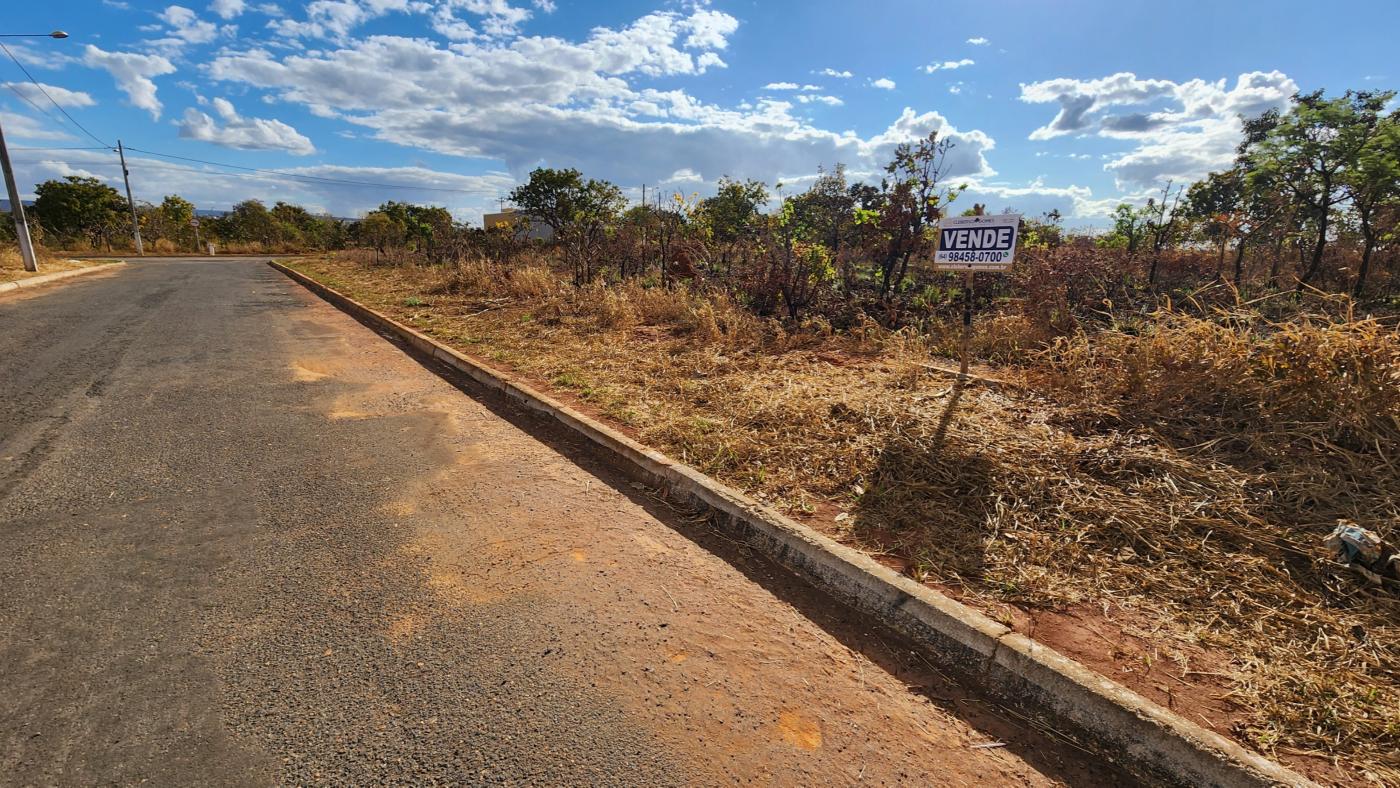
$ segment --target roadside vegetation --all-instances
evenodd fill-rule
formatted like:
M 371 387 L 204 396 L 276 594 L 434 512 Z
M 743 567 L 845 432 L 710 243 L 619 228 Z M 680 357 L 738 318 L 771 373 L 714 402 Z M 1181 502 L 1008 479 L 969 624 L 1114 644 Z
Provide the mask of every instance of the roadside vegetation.
M 1400 116 L 1385 113 L 1390 93 L 1300 94 L 1289 111 L 1248 121 L 1235 165 L 1194 184 L 1167 184 L 1145 205 L 1120 205 L 1104 232 L 1072 232 L 1055 214 L 1024 218 L 1016 267 L 1007 275 L 979 276 L 972 347 L 978 373 L 1003 382 L 962 384 L 940 369 L 959 347 L 962 277 L 932 270 L 933 230 L 941 216 L 985 209 L 963 203 L 959 185 L 942 177 L 948 143 L 935 137 L 898 147 L 878 183 L 853 182 L 838 163 L 803 190 L 725 179 L 712 197 L 673 194 L 630 208 L 617 187 L 571 170 L 538 170 L 511 195 L 520 216 L 549 229 L 552 241 L 530 240 L 518 222 L 478 230 L 457 226 L 443 209 L 393 203 L 317 236 L 293 210 L 261 210 L 274 223 L 257 232 L 210 228 L 239 243 L 311 251 L 296 264 L 312 276 L 490 363 L 510 368 L 683 460 L 1079 658 L 1156 700 L 1330 783 L 1400 784 L 1400 586 L 1372 583 L 1333 562 L 1322 541 L 1340 521 L 1358 524 L 1395 543 L 1400 530 Z

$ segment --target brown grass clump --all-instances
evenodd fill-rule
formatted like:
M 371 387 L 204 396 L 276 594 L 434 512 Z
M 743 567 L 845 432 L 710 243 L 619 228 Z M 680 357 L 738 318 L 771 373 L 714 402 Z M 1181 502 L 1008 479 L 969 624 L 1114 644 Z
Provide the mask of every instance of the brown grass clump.
M 939 584 L 1000 618 L 1010 610 L 1102 610 L 1134 637 L 1150 640 L 1175 685 L 1196 684 L 1207 671 L 1224 683 L 1240 723 L 1227 733 L 1283 758 L 1309 754 L 1332 760 L 1326 780 L 1400 782 L 1400 608 L 1395 590 L 1372 588 L 1327 563 L 1319 542 L 1342 517 L 1395 537 L 1400 496 L 1400 350 L 1394 329 L 1373 321 L 1317 316 L 1272 323 L 1250 312 L 1189 315 L 1164 311 L 1127 330 L 1075 335 L 1034 353 L 1036 326 L 1015 314 L 984 320 L 975 344 L 985 356 L 1017 361 L 1025 387 L 962 387 L 930 369 L 931 351 L 953 342 L 954 328 L 891 332 L 866 319 L 840 334 L 819 320 L 795 327 L 757 318 L 722 295 L 628 285 L 575 290 L 544 267 L 377 268 L 329 259 L 302 262 L 303 270 L 445 341 L 572 396 L 666 452 L 872 553 L 901 558 L 914 578 Z
M 1044 354 L 1033 378 L 1061 404 L 1061 419 L 1091 433 L 1143 435 L 1193 468 L 1207 469 L 1214 480 L 1200 479 L 1215 495 L 1180 495 L 1169 509 L 1117 519 L 1110 541 L 1128 546 L 1150 566 L 1132 570 L 1177 620 L 1200 623 L 1241 661 L 1238 694 L 1259 713 L 1244 732 L 1256 744 L 1325 755 L 1362 747 L 1382 753 L 1374 767 L 1395 780 L 1400 773 L 1400 588 L 1369 589 L 1325 562 L 1319 543 L 1340 519 L 1362 524 L 1394 542 L 1400 531 L 1400 334 L 1378 321 L 1307 315 L 1280 324 L 1225 310 L 1207 320 L 1164 310 L 1139 335 L 1111 332 L 1062 340 Z M 1181 472 L 1163 467 L 1158 478 L 1180 487 Z
M 0 247 L 0 282 L 7 282 L 29 277 L 86 267 L 101 264 L 101 261 L 87 261 L 71 260 L 60 256 L 56 256 L 41 248 L 36 247 L 39 271 L 35 273 L 24 271 L 22 258 L 17 247 Z

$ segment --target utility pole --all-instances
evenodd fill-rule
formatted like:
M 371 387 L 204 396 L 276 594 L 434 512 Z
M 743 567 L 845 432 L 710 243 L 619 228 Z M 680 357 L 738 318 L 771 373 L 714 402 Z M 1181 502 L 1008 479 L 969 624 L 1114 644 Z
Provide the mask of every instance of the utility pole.
M 3 165 L 3 173 L 9 198 L 11 215 L 15 223 L 15 230 L 25 271 L 34 272 L 38 270 L 36 258 L 24 213 L 23 205 L 16 183 L 7 147 L 4 138 L 2 129 L 0 129 L 0 165 Z
M 137 256 L 144 256 L 143 246 L 139 228 L 137 209 L 133 199 L 129 179 L 129 175 L 124 156 L 124 149 L 120 140 L 118 140 L 118 149 L 126 191 L 130 208 L 133 227 L 133 234 Z

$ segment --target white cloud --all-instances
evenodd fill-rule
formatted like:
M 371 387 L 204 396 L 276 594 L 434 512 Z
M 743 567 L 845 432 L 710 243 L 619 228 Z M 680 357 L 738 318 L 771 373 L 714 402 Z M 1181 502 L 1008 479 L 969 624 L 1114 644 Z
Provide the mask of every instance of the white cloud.
M 1055 186 L 1046 184 L 1042 178 L 1036 178 L 1027 183 L 1016 184 L 976 177 L 948 179 L 950 185 L 966 184 L 967 188 L 958 198 L 954 206 L 955 211 L 969 208 L 975 203 L 985 204 L 991 213 L 999 213 L 1008 210 L 1027 216 L 1038 216 L 1056 210 L 1066 219 L 1094 221 L 1109 216 L 1114 208 L 1122 202 L 1144 202 L 1148 194 L 1096 198 L 1091 188 L 1079 185 Z
M 108 52 L 91 45 L 86 45 L 83 62 L 90 67 L 104 69 L 112 75 L 118 87 L 126 94 L 131 105 L 149 112 L 154 120 L 159 118 L 163 107 L 156 96 L 157 90 L 152 78 L 172 73 L 176 70 L 173 64 L 165 57 L 158 55 L 149 55 L 126 52 Z
M 870 84 L 874 87 L 886 90 L 894 90 L 896 87 L 896 83 L 888 78 L 882 77 L 871 82 Z
M 704 178 L 698 173 L 688 168 L 683 168 L 676 171 L 669 177 L 663 180 L 662 183 L 667 184 L 679 184 L 683 183 L 700 184 L 704 183 Z
M 838 70 L 830 68 L 826 68 L 817 73 L 830 77 L 844 79 L 848 79 L 852 77 L 853 73 L 847 70 Z
M 209 11 L 217 15 L 226 20 L 232 19 L 243 13 L 246 7 L 245 0 L 212 0 L 208 7 Z
M 545 14 L 550 14 L 554 12 L 557 7 L 554 0 L 533 0 L 533 5 Z
M 689 33 L 684 43 L 686 48 L 706 50 L 710 49 L 721 50 L 727 47 L 727 39 L 738 29 L 738 20 L 726 13 L 708 10 L 698 10 L 689 17 L 679 23 L 680 27 Z
M 218 35 L 218 29 L 215 24 L 199 19 L 193 10 L 182 6 L 170 5 L 158 16 L 171 28 L 170 34 L 174 39 L 187 44 L 200 44 L 212 42 Z
M 60 106 L 69 107 L 85 107 L 92 106 L 96 103 L 88 93 L 42 83 L 18 82 L 5 82 L 0 86 L 17 92 L 34 102 L 48 101 L 44 93 Z
M 766 85 L 762 88 L 766 90 L 785 91 L 792 91 L 797 90 L 801 87 L 797 83 L 789 82 L 773 82 Z
M 991 42 L 985 37 L 979 36 L 966 39 L 966 43 L 976 46 L 984 46 L 989 44 Z
M 860 134 L 820 127 L 805 109 L 841 104 L 815 84 L 784 83 L 787 93 L 733 105 L 717 105 L 692 97 L 677 81 L 720 67 L 739 22 L 705 5 L 652 13 L 572 38 L 504 33 L 533 10 L 526 1 L 453 0 L 432 4 L 419 0 L 312 0 L 291 19 L 272 20 L 265 43 L 248 38 L 213 51 L 202 75 L 202 91 L 223 82 L 231 98 L 299 106 L 366 140 L 477 161 L 472 167 L 502 168 L 518 179 L 535 166 L 572 167 L 626 186 L 672 177 L 702 189 L 724 175 L 787 182 L 842 161 L 854 172 L 878 172 L 897 144 L 937 132 L 956 145 L 948 159 L 949 175 L 988 177 L 995 174 L 986 157 L 996 144 L 980 130 L 960 130 L 940 114 L 907 108 L 881 132 Z M 312 153 L 312 141 L 268 112 L 239 113 L 220 98 L 179 117 L 182 135 L 224 146 Z M 87 62 L 112 70 L 118 63 L 131 73 L 119 77 L 133 103 L 158 116 L 153 77 L 175 70 L 163 56 L 91 51 Z M 451 43 L 430 32 L 425 36 L 355 35 L 358 24 L 395 14 L 416 15 L 420 30 L 443 21 L 434 14 L 444 6 L 465 25 Z M 287 40 L 283 23 L 296 25 L 300 39 Z M 831 70 L 832 78 L 851 78 L 851 72 Z
M 513 5 L 507 0 L 345 0 L 314 0 L 306 6 L 304 20 L 281 18 L 270 21 L 268 27 L 284 36 L 292 38 L 321 38 L 344 42 L 353 30 L 366 22 L 394 13 L 419 14 L 428 16 L 434 31 L 452 40 L 467 41 L 480 36 L 500 38 L 517 35 L 521 25 L 533 15 L 529 9 Z M 553 8 L 553 2 L 535 5 L 548 14 Z M 477 17 L 474 24 L 460 17 L 461 12 Z M 706 31 L 693 31 L 692 35 L 707 35 Z
M 222 126 L 211 116 L 192 107 L 187 109 L 179 127 L 179 136 L 231 148 L 250 150 L 280 150 L 296 155 L 309 155 L 316 151 L 311 141 L 291 126 L 279 120 L 241 117 L 229 101 L 223 98 L 214 98 L 211 103 L 223 122 Z
M 923 67 L 923 70 L 927 73 L 933 73 L 939 70 L 953 70 L 973 65 L 975 64 L 975 60 L 968 58 L 957 60 L 951 60 L 932 63 Z
M 6 112 L 0 112 L 0 122 L 3 126 L 7 135 L 12 139 L 33 140 L 72 140 L 73 136 L 61 130 L 51 129 L 40 122 L 28 116 L 14 114 Z
M 1137 147 L 1105 164 L 1122 189 L 1143 189 L 1166 180 L 1191 181 L 1230 164 L 1241 133 L 1240 117 L 1254 117 L 1269 109 L 1286 107 L 1289 97 L 1298 91 L 1298 85 L 1283 73 L 1274 71 L 1242 73 L 1231 87 L 1224 78 L 1213 82 L 1197 79 L 1179 83 L 1168 80 L 1139 79 L 1135 74 L 1125 72 L 1094 80 L 1058 79 L 1021 85 L 1021 100 L 1028 103 L 1059 103 L 1060 109 L 1050 122 L 1030 133 L 1031 140 L 1046 140 L 1072 133 L 1135 141 Z M 1113 112 L 1116 107 L 1137 107 L 1137 111 Z

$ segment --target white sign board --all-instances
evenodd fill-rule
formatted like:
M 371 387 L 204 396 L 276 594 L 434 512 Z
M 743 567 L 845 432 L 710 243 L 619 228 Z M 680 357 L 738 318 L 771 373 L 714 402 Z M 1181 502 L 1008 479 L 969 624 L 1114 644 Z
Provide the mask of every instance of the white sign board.
M 939 222 L 939 242 L 934 261 L 936 270 L 998 272 L 1007 270 L 1013 262 L 1021 216 L 1015 214 L 948 217 Z

